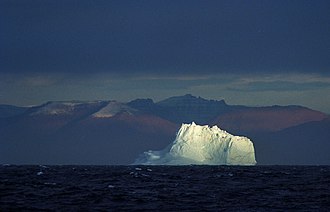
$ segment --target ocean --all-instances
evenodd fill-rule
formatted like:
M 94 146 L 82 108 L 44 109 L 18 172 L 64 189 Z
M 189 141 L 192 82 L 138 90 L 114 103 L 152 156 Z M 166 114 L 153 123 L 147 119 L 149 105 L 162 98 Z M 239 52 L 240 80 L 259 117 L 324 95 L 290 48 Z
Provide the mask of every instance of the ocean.
M 113 211 L 139 210 L 174 211 L 289 211 L 293 210 L 302 211 L 330 211 L 330 166 L 194 166 L 61 166 L 32 166 L 0 165 L 0 211 L 38 211 L 42 210 L 67 211 L 92 211 L 96 210 Z

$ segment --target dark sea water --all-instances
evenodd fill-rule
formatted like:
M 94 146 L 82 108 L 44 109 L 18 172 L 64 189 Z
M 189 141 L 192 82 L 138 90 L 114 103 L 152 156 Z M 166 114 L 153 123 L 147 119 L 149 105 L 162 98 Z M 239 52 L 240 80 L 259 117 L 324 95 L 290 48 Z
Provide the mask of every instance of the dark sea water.
M 304 211 L 330 211 L 330 166 L 253 166 L 249 167 L 233 166 L 24 166 L 0 165 L 0 211 L 32 210 L 56 210 L 61 211 L 74 210 L 102 210 L 111 211 L 126 210 L 201 211 L 289 211 L 293 210 Z

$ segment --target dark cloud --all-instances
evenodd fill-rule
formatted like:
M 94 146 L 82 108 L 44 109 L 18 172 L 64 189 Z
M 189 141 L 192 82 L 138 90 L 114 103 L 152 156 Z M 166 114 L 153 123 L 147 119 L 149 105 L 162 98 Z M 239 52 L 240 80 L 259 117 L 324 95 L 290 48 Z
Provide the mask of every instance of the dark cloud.
M 274 81 L 272 82 L 253 82 L 242 85 L 235 87 L 229 88 L 229 90 L 236 91 L 245 92 L 274 91 L 278 92 L 285 91 L 299 91 L 316 90 L 328 88 L 330 88 L 330 83 L 328 82 L 301 82 L 279 81 Z
M 45 0 L 24 1 L 14 0 L 1 0 L 0 5 L 0 59 L 0 72 L 60 72 L 83 73 L 87 72 L 138 73 L 156 73 L 171 74 L 235 72 L 277 72 L 296 71 L 325 73 L 330 68 L 330 28 L 329 1 L 309 1 L 305 0 L 281 1 L 242 1 L 143 1 L 110 1 L 100 0 L 96 1 L 60 0 L 55 1 Z

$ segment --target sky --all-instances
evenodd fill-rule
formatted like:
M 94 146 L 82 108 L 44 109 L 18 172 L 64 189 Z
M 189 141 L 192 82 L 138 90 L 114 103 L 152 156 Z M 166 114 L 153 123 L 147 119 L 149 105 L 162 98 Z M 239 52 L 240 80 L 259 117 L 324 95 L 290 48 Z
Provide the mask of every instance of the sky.
M 275 105 L 302 105 L 330 114 L 330 1 L 326 0 L 219 0 L 215 1 L 205 0 L 130 0 L 29 0 L 0 0 L 0 104 L 27 105 L 35 105 L 54 100 L 116 100 L 124 102 L 139 98 L 151 98 L 157 101 L 173 96 L 183 95 L 188 93 L 208 99 L 224 99 L 229 104 L 238 104 L 256 106 Z

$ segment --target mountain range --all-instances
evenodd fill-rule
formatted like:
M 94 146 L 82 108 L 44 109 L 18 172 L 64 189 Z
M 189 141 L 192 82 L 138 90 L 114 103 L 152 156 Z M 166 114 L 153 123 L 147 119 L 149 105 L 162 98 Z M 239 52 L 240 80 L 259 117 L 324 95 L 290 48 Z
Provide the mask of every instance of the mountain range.
M 262 165 L 267 164 L 289 165 L 298 164 L 315 165 L 330 164 L 330 157 L 328 153 L 330 149 L 330 118 L 327 114 L 297 105 L 290 106 L 249 107 L 240 105 L 229 105 L 223 100 L 208 100 L 188 94 L 183 96 L 171 97 L 157 103 L 150 99 L 138 99 L 125 103 L 114 101 L 55 101 L 32 107 L 20 107 L 9 105 L 0 105 L 0 163 L 21 164 L 125 164 L 131 164 L 137 156 L 144 151 L 162 149 L 173 141 L 181 124 L 194 122 L 201 125 L 216 125 L 232 134 L 247 136 L 254 142 L 257 162 Z

